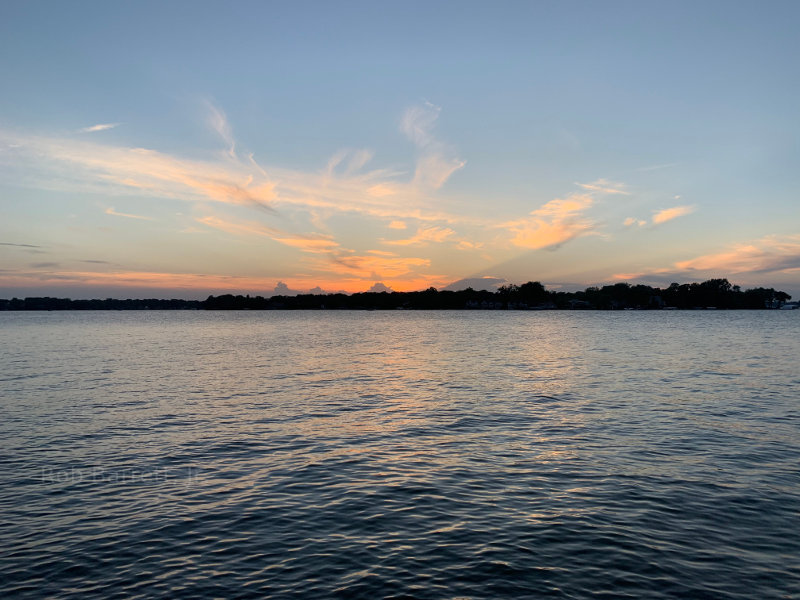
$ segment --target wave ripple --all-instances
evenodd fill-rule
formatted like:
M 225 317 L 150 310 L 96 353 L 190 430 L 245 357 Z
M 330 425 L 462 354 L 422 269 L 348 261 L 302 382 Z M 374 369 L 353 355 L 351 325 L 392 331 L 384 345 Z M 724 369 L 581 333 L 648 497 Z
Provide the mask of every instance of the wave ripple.
M 501 313 L 320 313 L 140 314 L 70 313 L 3 315 L 0 445 L 0 591 L 4 597 L 101 598 L 782 598 L 799 597 L 800 423 L 795 389 L 800 333 L 795 315 L 722 313 L 709 314 Z M 716 343 L 726 340 L 723 359 Z

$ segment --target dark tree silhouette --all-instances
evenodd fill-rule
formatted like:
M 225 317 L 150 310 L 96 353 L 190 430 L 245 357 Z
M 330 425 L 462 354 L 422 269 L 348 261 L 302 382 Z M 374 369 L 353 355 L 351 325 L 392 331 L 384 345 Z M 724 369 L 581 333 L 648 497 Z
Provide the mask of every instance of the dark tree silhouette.
M 603 310 L 677 308 L 761 309 L 782 307 L 791 298 L 789 294 L 769 288 L 756 288 L 743 291 L 725 279 L 712 279 L 698 283 L 673 283 L 664 289 L 620 283 L 573 292 L 549 291 L 539 282 L 528 282 L 522 285 L 506 284 L 494 292 L 469 288 L 461 291 L 438 291 L 433 287 L 417 292 L 367 292 L 352 294 L 309 294 L 270 297 L 226 294 L 218 296 L 211 295 L 204 301 L 149 299 L 72 300 L 63 298 L 33 297 L 22 299 L 0 300 L 0 310 L 176 310 L 183 309 L 240 310 L 379 309 L 508 309 L 521 310 L 544 309 L 598 309 Z

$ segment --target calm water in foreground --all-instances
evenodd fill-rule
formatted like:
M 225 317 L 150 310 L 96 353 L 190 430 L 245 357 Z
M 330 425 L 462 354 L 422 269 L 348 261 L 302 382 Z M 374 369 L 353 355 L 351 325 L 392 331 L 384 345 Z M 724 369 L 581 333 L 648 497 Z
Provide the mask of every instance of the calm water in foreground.
M 1 597 L 108 598 L 800 598 L 800 311 L 706 312 L 190 312 L 0 313 L 0 593 Z

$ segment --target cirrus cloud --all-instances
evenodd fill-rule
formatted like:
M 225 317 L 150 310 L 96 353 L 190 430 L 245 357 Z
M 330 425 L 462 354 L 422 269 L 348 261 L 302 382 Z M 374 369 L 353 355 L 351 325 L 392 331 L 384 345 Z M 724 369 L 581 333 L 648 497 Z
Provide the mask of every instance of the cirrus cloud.
M 319 234 L 291 234 L 276 228 L 267 226 L 260 223 L 250 221 L 246 222 L 233 222 L 214 216 L 207 216 L 196 219 L 200 223 L 226 232 L 235 235 L 255 235 L 268 237 L 279 243 L 313 253 L 326 253 L 340 246 L 331 236 Z
M 445 241 L 456 233 L 453 229 L 443 227 L 431 226 L 429 227 L 420 227 L 415 235 L 410 238 L 397 240 L 384 240 L 383 243 L 387 245 L 406 246 L 415 246 L 425 245 L 429 243 L 440 243 Z
M 443 186 L 453 173 L 463 167 L 467 163 L 453 156 L 453 151 L 433 135 L 434 126 L 439 116 L 441 108 L 427 102 L 425 104 L 408 108 L 401 121 L 400 130 L 421 150 L 418 158 L 413 182 L 416 186 L 436 190 Z

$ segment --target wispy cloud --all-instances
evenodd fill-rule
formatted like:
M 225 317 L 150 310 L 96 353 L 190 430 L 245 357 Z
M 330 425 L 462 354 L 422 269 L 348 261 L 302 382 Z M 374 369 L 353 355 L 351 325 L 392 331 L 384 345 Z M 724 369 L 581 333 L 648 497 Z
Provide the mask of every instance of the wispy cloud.
M 14 243 L 0 242 L 0 246 L 7 246 L 25 248 L 41 248 L 41 246 L 34 245 L 30 244 L 24 244 Z
M 212 215 L 196 219 L 200 223 L 236 235 L 255 235 L 268 237 L 279 243 L 313 253 L 326 253 L 338 248 L 339 244 L 330 236 L 321 234 L 292 234 L 277 228 L 271 227 L 255 222 L 231 222 Z
M 383 243 L 387 245 L 406 246 L 419 246 L 426 245 L 430 243 L 440 243 L 452 237 L 456 232 L 452 229 L 444 227 L 430 226 L 425 227 L 420 227 L 415 235 L 410 238 L 397 240 L 384 240 Z
M 706 277 L 725 275 L 784 273 L 800 273 L 800 234 L 791 236 L 768 236 L 752 242 L 736 244 L 723 251 L 698 256 L 691 259 L 676 262 L 670 267 L 646 269 L 642 271 L 616 274 L 611 277 L 617 280 L 648 279 L 671 279 Z
M 661 210 L 655 213 L 652 218 L 653 225 L 658 225 L 667 222 L 676 218 L 690 214 L 696 210 L 696 207 L 688 205 L 682 205 Z
M 580 183 L 576 182 L 576 185 L 586 190 L 593 192 L 597 192 L 605 194 L 630 195 L 630 193 L 624 189 L 624 184 L 612 182 L 602 178 L 590 183 Z
M 588 194 L 576 193 L 564 199 L 556 199 L 531 212 L 527 217 L 502 224 L 515 236 L 510 241 L 515 245 L 523 248 L 534 249 L 554 249 L 568 241 L 592 231 L 595 226 L 594 222 L 584 217 L 583 213 L 594 203 L 593 197 Z
M 91 133 L 103 131 L 111 129 L 118 127 L 122 123 L 105 123 L 101 124 L 98 124 L 80 129 L 79 132 L 82 133 Z
M 426 258 L 393 256 L 393 257 L 369 255 L 355 255 L 340 254 L 331 257 L 331 261 L 319 265 L 320 269 L 339 274 L 354 276 L 367 280 L 391 280 L 413 273 L 417 268 L 430 266 L 431 260 Z
M 421 268 L 428 268 L 431 263 L 430 259 L 415 257 L 403 257 L 391 252 L 372 250 L 363 255 L 342 246 L 330 236 L 321 234 L 293 234 L 255 222 L 233 222 L 213 216 L 207 216 L 196 220 L 202 224 L 222 230 L 235 235 L 255 235 L 268 237 L 275 241 L 319 257 L 308 263 L 317 273 L 345 275 L 352 279 L 377 280 L 393 280 L 413 273 L 417 279 L 429 277 L 417 271 Z
M 240 161 L 232 161 L 228 164 L 182 159 L 148 149 L 124 147 L 67 139 L 32 136 L 14 136 L 0 131 L 0 139 L 15 139 L 20 146 L 10 159 L 28 167 L 32 173 L 41 173 L 37 180 L 52 179 L 61 189 L 82 190 L 82 182 L 91 189 L 103 183 L 109 191 L 146 193 L 150 195 L 192 201 L 209 200 L 230 204 L 255 205 L 272 211 L 269 203 L 274 197 L 273 184 L 253 175 L 253 170 Z
M 420 147 L 424 148 L 435 144 L 435 139 L 432 133 L 435 124 L 442 109 L 426 101 L 424 104 L 410 107 L 405 112 L 401 120 L 400 127 L 401 131 L 415 144 Z
M 465 239 L 458 239 L 456 245 L 456 247 L 462 250 L 475 250 L 483 248 L 486 245 L 482 242 L 476 242 Z
M 454 172 L 462 168 L 466 162 L 450 158 L 441 154 L 429 153 L 418 158 L 414 179 L 414 183 L 418 185 L 436 190 L 442 187 Z
M 401 119 L 401 129 L 415 144 L 419 150 L 412 177 L 402 168 L 367 168 L 373 157 L 372 151 L 364 149 L 338 151 L 324 170 L 308 171 L 261 166 L 252 154 L 240 155 L 228 118 L 223 111 L 210 102 L 207 106 L 207 122 L 225 143 L 226 151 L 222 159 L 200 160 L 171 155 L 152 149 L 122 146 L 79 139 L 37 136 L 0 131 L 0 146 L 6 145 L 3 161 L 15 168 L 7 173 L 26 173 L 26 179 L 15 178 L 15 183 L 54 190 L 115 194 L 133 194 L 195 202 L 208 201 L 258 207 L 273 212 L 277 206 L 316 214 L 351 213 L 396 220 L 413 219 L 426 222 L 457 223 L 470 221 L 470 217 L 442 210 L 436 191 L 464 162 L 456 158 L 452 149 L 434 136 L 433 129 L 441 109 L 429 104 L 410 108 Z
M 358 150 L 342 149 L 332 156 L 327 165 L 325 171 L 327 175 L 332 176 L 338 172 L 346 176 L 354 174 L 364 167 L 373 157 L 373 152 L 365 149 Z
M 589 183 L 575 183 L 585 191 L 573 193 L 565 198 L 557 198 L 546 203 L 539 208 L 532 211 L 524 218 L 504 223 L 500 226 L 507 228 L 513 235 L 511 242 L 516 246 L 529 249 L 555 249 L 569 241 L 582 236 L 598 233 L 598 223 L 586 216 L 587 211 L 594 206 L 598 198 L 616 195 L 629 195 L 624 183 L 614 182 L 601 178 Z
M 19 286 L 44 288 L 48 290 L 62 286 L 78 285 L 86 287 L 101 286 L 110 286 L 128 288 L 157 288 L 199 290 L 247 290 L 270 289 L 274 284 L 274 279 L 228 275 L 142 271 L 54 271 L 50 272 L 17 270 L 8 272 L 2 280 L 4 286 L 15 287 Z
M 234 136 L 226 115 L 223 111 L 211 102 L 209 100 L 206 104 L 208 112 L 208 122 L 211 127 L 222 139 L 226 146 L 226 152 L 229 157 L 236 158 L 236 144 Z
M 380 198 L 397 194 L 402 190 L 398 186 L 385 183 L 379 183 L 366 189 L 368 195 L 376 198 Z
M 238 236 L 259 235 L 302 252 L 298 269 L 310 266 L 313 275 L 329 272 L 351 281 L 366 278 L 396 283 L 399 276 L 405 281 L 431 281 L 430 259 L 407 255 L 426 245 L 448 243 L 449 249 L 474 250 L 494 243 L 493 251 L 505 256 L 516 251 L 513 247 L 531 249 L 556 248 L 574 238 L 599 232 L 601 220 L 590 218 L 590 212 L 603 196 L 619 197 L 630 194 L 624 184 L 603 179 L 577 184 L 581 191 L 546 203 L 520 219 L 508 214 L 487 219 L 472 215 L 461 207 L 454 210 L 438 189 L 464 164 L 453 148 L 434 135 L 441 110 L 430 103 L 409 108 L 400 119 L 400 130 L 417 148 L 413 170 L 402 166 L 374 167 L 372 150 L 343 148 L 316 168 L 304 170 L 261 164 L 238 146 L 225 112 L 209 103 L 207 122 L 225 144 L 225 151 L 203 160 L 164 153 L 156 150 L 95 141 L 77 136 L 57 138 L 0 132 L 0 143 L 9 142 L 1 160 L 13 168 L 1 172 L 5 177 L 20 172 L 28 174 L 29 184 L 67 191 L 86 191 L 172 199 L 194 204 L 194 214 L 210 215 L 214 203 L 228 205 L 223 216 L 204 216 L 188 227 L 182 220 L 175 229 L 183 232 L 216 229 Z M 354 223 L 370 225 L 370 218 L 380 218 L 372 244 L 359 237 L 358 250 L 347 248 L 333 234 L 337 227 L 352 227 Z M 264 207 L 271 217 L 280 215 L 282 223 L 305 224 L 306 231 L 293 232 L 248 218 L 229 218 L 239 207 Z M 399 240 L 381 240 L 387 229 L 415 228 L 415 233 Z M 152 220 L 134 210 L 121 213 L 110 207 L 107 214 L 134 219 Z M 380 254 L 369 246 L 396 249 L 398 254 Z
M 685 216 L 696 211 L 696 206 L 687 205 L 683 205 L 660 210 L 655 212 L 651 218 L 650 224 L 646 220 L 634 217 L 627 217 L 623 222 L 624 227 L 631 227 L 633 226 L 644 227 L 648 225 L 657 226 L 680 217 Z
M 275 287 L 277 278 L 210 273 L 202 273 L 115 270 L 108 271 L 25 270 L 17 269 L 1 270 L 0 284 L 4 287 L 24 287 L 28 289 L 39 289 L 48 294 L 63 287 L 72 289 L 77 286 L 85 289 L 100 288 L 104 292 L 109 288 L 122 288 L 134 290 L 150 289 L 208 293 L 261 293 L 268 296 Z M 285 278 L 285 282 L 293 289 L 306 290 L 314 287 L 352 292 L 363 291 L 379 278 L 370 278 L 369 268 L 356 269 L 334 271 L 327 269 L 321 273 L 306 274 Z M 407 291 L 423 289 L 441 283 L 442 275 L 418 275 L 411 273 L 416 266 L 402 267 L 399 262 L 391 265 L 388 271 L 410 276 L 404 277 L 400 276 L 390 281 L 393 289 Z M 381 264 L 363 265 L 381 269 Z
M 353 212 L 381 218 L 453 222 L 466 221 L 466 217 L 441 211 L 430 187 L 418 186 L 415 180 L 401 181 L 402 171 L 379 169 L 361 172 L 369 153 L 358 152 L 348 161 L 343 173 L 309 172 L 274 167 L 268 170 L 261 167 L 250 154 L 245 158 L 228 155 L 225 161 L 209 161 L 181 158 L 149 149 L 110 145 L 72 139 L 17 135 L 0 131 L 0 141 L 16 147 L 3 159 L 30 174 L 30 185 L 60 190 L 147 194 L 151 196 L 195 202 L 207 200 L 229 204 L 256 206 L 273 212 L 275 206 L 282 205 L 307 210 L 324 209 L 337 212 Z M 226 135 L 226 129 L 218 117 L 220 132 Z
M 749 272 L 754 273 L 779 272 L 792 272 L 800 270 L 800 235 L 782 237 L 776 236 L 768 236 L 754 242 L 736 245 L 729 250 L 717 253 L 700 256 L 689 260 L 676 262 L 675 267 L 680 270 L 709 272 L 713 271 L 735 273 Z
M 465 165 L 465 161 L 459 159 L 454 156 L 452 149 L 437 139 L 433 134 L 433 130 L 442 108 L 427 102 L 424 104 L 407 109 L 401 121 L 400 129 L 418 148 L 420 152 L 417 162 L 413 183 L 418 186 L 433 189 L 439 189 L 450 177 L 454 172 L 460 169 Z
M 667 163 L 659 164 L 643 167 L 636 169 L 637 172 L 645 172 L 671 168 L 679 165 L 680 163 L 675 162 L 673 163 Z
M 132 214 L 126 213 L 117 212 L 113 207 L 110 207 L 105 210 L 105 214 L 122 217 L 141 220 L 145 220 L 152 221 L 156 219 L 150 217 Z
M 647 221 L 639 219 L 632 217 L 627 217 L 623 222 L 624 227 L 630 227 L 634 225 L 638 225 L 640 227 L 647 225 Z

